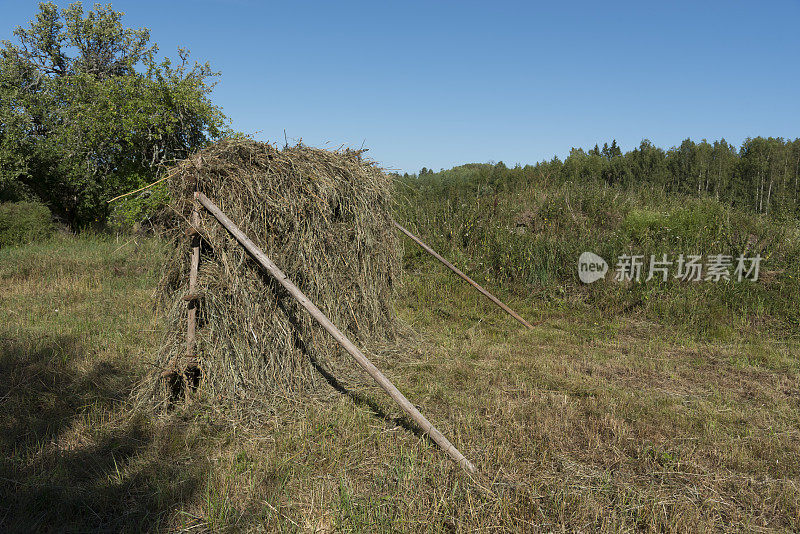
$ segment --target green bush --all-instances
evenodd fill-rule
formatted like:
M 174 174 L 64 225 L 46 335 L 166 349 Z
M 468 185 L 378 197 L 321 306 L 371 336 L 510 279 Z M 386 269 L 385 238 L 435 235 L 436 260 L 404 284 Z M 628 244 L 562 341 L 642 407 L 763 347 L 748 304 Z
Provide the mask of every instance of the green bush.
M 18 202 L 0 203 L 0 247 L 28 243 L 50 237 L 55 230 L 50 210 L 44 205 L 39 202 Z

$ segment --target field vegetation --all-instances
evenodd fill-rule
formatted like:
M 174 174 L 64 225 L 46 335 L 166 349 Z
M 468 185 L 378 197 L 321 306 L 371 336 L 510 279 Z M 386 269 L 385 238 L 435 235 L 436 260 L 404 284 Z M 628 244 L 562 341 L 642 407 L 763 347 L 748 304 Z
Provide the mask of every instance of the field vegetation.
M 481 477 L 469 478 L 418 432 L 385 397 L 369 388 L 329 387 L 312 396 L 290 396 L 259 416 L 233 421 L 200 398 L 163 415 L 132 410 L 129 399 L 159 343 L 163 319 L 151 300 L 167 251 L 159 238 L 85 233 L 0 249 L 0 424 L 1 526 L 12 531 L 63 529 L 218 531 L 248 530 L 342 532 L 385 531 L 790 531 L 800 529 L 800 401 L 797 320 L 797 225 L 716 201 L 598 182 L 579 184 L 533 173 L 513 186 L 499 178 L 489 190 L 481 175 L 496 166 L 473 166 L 401 181 L 397 218 L 537 325 L 527 331 L 406 241 L 404 276 L 397 311 L 411 331 L 399 344 L 373 351 L 375 364 L 481 469 Z M 624 285 L 608 280 L 585 286 L 577 282 L 576 255 L 590 249 L 609 260 L 623 252 L 739 253 L 745 248 L 764 257 L 760 282 L 652 282 Z
M 167 180 L 110 205 L 109 199 L 164 177 L 166 169 L 223 137 L 238 137 L 211 96 L 218 73 L 180 48 L 176 60 L 160 55 L 146 28 L 128 29 L 110 5 L 85 10 L 79 2 L 63 9 L 43 1 L 34 19 L 0 44 L 0 532 L 168 531 L 181 532 L 563 532 L 798 532 L 800 524 L 800 140 L 756 137 L 736 147 L 725 141 L 687 140 L 665 151 L 646 140 L 625 154 L 615 141 L 534 165 L 474 164 L 395 177 L 394 217 L 535 324 L 526 331 L 408 241 L 404 241 L 403 268 L 395 307 L 403 333 L 396 342 L 366 347 L 373 361 L 481 471 L 473 478 L 459 469 L 377 389 L 344 378 L 358 368 L 316 376 L 315 388 L 237 411 L 223 389 L 204 391 L 164 412 L 142 407 L 140 393 L 163 341 L 169 324 L 164 310 L 155 305 L 158 282 L 175 249 L 157 234 L 171 200 Z M 616 259 L 623 255 L 660 256 L 760 256 L 759 280 L 686 281 L 675 278 L 615 282 Z M 577 257 L 588 250 L 602 256 L 611 268 L 604 279 L 587 286 L 577 279 Z
M 746 207 L 730 205 L 703 194 L 699 196 L 669 192 L 653 183 L 635 184 L 610 184 L 600 177 L 572 181 L 566 164 L 552 163 L 509 169 L 503 165 L 471 164 L 446 171 L 399 179 L 400 216 L 434 248 L 489 283 L 501 284 L 507 291 L 534 296 L 541 300 L 568 299 L 607 315 L 637 315 L 697 335 L 738 337 L 747 327 L 770 328 L 777 332 L 795 332 L 800 322 L 800 248 L 800 226 L 795 218 L 765 217 Z M 736 257 L 761 255 L 760 283 L 690 283 L 676 278 L 677 265 L 673 265 L 666 282 L 659 276 L 647 281 L 650 257 L 663 258 L 676 262 L 680 254 L 707 257 L 719 254 Z M 577 280 L 577 259 L 583 251 L 592 251 L 607 260 L 610 271 L 605 280 L 586 287 Z M 617 259 L 623 254 L 644 256 L 640 283 L 616 283 L 614 273 Z M 422 251 L 407 248 L 406 261 L 408 267 L 427 265 L 429 261 Z

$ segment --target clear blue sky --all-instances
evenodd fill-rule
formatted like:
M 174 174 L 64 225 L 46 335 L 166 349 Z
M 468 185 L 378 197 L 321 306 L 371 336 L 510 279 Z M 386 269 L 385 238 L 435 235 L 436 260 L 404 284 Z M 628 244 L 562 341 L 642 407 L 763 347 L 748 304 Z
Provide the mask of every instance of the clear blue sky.
M 800 137 L 800 1 L 734 2 L 504 2 L 260 2 L 244 0 L 118 0 L 112 5 L 125 13 L 127 26 L 149 27 L 162 52 L 174 56 L 179 44 L 223 73 L 213 98 L 231 118 L 234 129 L 283 144 L 284 128 L 290 141 L 302 138 L 306 144 L 325 147 L 350 146 L 370 148 L 369 155 L 387 168 L 413 172 L 424 166 L 437 169 L 468 162 L 503 161 L 510 165 L 566 156 L 571 146 L 589 147 L 616 138 L 624 150 L 632 149 L 644 137 L 667 149 L 687 137 L 715 139 L 723 137 L 738 145 L 748 136 Z M 0 38 L 9 38 L 12 28 L 29 20 L 37 9 L 33 1 L 0 0 Z

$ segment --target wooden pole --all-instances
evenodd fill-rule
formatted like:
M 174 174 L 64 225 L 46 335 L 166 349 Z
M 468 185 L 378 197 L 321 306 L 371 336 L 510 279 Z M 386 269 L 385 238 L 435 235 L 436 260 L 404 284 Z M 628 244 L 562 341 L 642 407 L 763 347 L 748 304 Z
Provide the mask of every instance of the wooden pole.
M 426 433 L 459 465 L 468 472 L 474 474 L 477 470 L 438 429 L 433 426 L 419 411 L 342 332 L 334 325 L 270 259 L 258 246 L 254 243 L 210 200 L 204 194 L 197 192 L 195 197 L 233 236 L 252 256 L 255 260 L 271 274 L 299 303 L 355 360 L 379 385 L 416 423 Z
M 187 336 L 186 340 L 187 346 L 186 354 L 188 359 L 193 359 L 195 355 L 196 335 L 196 316 L 197 308 L 196 291 L 200 254 L 200 236 L 196 230 L 199 226 L 199 213 L 196 205 L 191 213 L 191 224 L 195 231 L 192 235 L 192 253 L 189 277 L 189 292 L 187 296 L 188 304 L 188 313 Z
M 491 301 L 529 329 L 533 329 L 533 326 L 512 309 L 506 305 L 460 270 L 432 249 L 418 238 L 393 220 L 394 225 L 403 233 L 415 242 L 422 248 L 438 260 L 481 293 Z

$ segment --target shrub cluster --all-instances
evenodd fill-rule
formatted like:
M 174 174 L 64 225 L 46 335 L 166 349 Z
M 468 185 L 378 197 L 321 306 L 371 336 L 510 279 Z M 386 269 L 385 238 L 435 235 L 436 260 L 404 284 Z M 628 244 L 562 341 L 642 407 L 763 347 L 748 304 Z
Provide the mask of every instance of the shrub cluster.
M 23 244 L 50 237 L 55 229 L 50 210 L 42 203 L 22 201 L 18 202 L 0 203 L 0 247 Z

